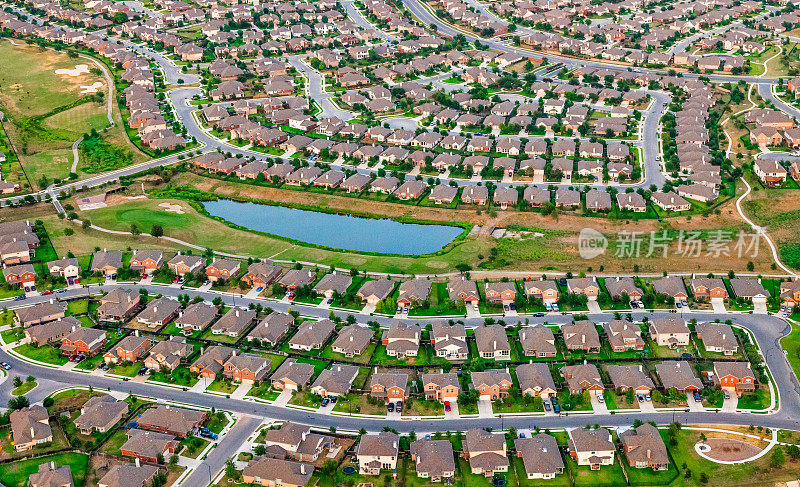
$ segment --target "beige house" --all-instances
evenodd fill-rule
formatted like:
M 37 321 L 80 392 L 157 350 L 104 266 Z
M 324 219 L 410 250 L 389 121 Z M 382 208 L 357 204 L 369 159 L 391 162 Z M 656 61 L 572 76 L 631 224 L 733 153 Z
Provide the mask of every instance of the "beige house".
M 377 434 L 370 434 L 362 435 L 356 451 L 356 457 L 359 467 L 359 473 L 362 475 L 379 475 L 381 470 L 395 470 L 397 466 L 399 447 L 399 436 L 391 432 L 385 431 Z

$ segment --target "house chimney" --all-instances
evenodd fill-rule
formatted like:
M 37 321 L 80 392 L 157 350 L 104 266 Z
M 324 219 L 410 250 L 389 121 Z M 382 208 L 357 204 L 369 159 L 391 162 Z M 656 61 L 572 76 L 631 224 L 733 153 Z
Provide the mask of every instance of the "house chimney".
M 307 436 L 307 432 L 305 431 L 303 431 L 301 435 L 302 440 L 300 441 L 305 441 Z
M 50 468 L 51 470 L 55 470 L 56 469 L 56 465 L 55 461 L 51 461 L 50 463 L 49 461 Z
M 497 349 L 496 340 L 494 340 L 493 343 L 493 348 L 496 350 Z
M 647 449 L 646 455 L 649 460 L 651 457 L 651 450 L 649 449 Z
M 393 441 L 393 449 L 397 449 L 398 445 L 397 446 L 397 441 Z
M 140 458 L 136 457 L 135 459 L 135 463 L 136 467 L 140 467 L 141 466 L 140 462 Z
M 305 475 L 306 471 L 306 467 L 304 463 L 300 463 L 300 470 L 301 474 Z
M 349 339 L 350 337 L 350 342 L 353 342 L 353 337 L 351 334 L 350 336 Z
M 76 326 L 74 324 L 72 327 L 72 330 L 70 331 L 74 332 L 76 330 Z
M 36 437 L 35 432 L 35 430 L 33 426 L 31 426 L 30 431 L 30 432 L 32 439 Z
M 140 336 L 140 332 L 139 330 L 135 330 L 135 336 L 138 337 Z
M 525 341 L 526 333 L 524 330 L 521 337 L 523 341 L 524 339 Z

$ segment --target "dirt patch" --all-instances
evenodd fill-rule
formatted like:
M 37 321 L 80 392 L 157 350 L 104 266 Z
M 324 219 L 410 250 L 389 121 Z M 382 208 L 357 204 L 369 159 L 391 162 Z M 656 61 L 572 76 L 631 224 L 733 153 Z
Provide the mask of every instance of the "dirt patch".
M 89 69 L 88 65 L 84 64 L 80 64 L 72 68 L 61 68 L 54 71 L 57 75 L 63 76 L 76 77 L 85 74 L 89 74 Z
M 183 208 L 180 204 L 164 203 L 160 203 L 158 206 L 166 212 L 172 212 L 178 214 L 186 214 Z
M 705 442 L 711 449 L 704 453 L 709 457 L 721 461 L 740 461 L 748 459 L 758 454 L 762 449 L 740 440 L 727 438 L 710 438 Z

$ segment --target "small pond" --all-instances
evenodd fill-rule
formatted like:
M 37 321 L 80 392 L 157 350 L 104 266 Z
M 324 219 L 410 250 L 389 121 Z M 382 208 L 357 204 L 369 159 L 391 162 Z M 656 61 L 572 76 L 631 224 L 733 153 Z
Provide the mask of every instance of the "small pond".
M 314 244 L 333 248 L 366 252 L 408 255 L 428 254 L 438 251 L 451 242 L 462 232 L 462 228 L 452 226 L 403 223 L 388 219 L 375 219 L 333 214 L 246 202 L 246 203 L 223 199 L 202 203 L 209 214 L 249 229 Z

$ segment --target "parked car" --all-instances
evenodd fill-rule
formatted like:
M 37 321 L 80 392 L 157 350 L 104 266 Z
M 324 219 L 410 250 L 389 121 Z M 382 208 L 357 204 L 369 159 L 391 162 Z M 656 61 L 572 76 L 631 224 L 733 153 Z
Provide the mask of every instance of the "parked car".
M 326 396 L 322 401 L 321 403 L 322 407 L 323 407 L 327 406 L 330 402 L 330 401 Z
M 538 313 L 535 313 L 531 316 L 538 317 L 544 317 L 545 315 L 545 314 L 541 312 L 536 312 Z
M 388 412 L 394 412 L 394 403 L 390 402 L 389 401 L 387 408 Z
M 637 394 L 637 399 L 639 402 L 643 402 L 644 400 L 644 396 L 641 394 Z
M 551 409 L 550 403 L 549 402 L 545 402 L 543 403 L 545 411 L 550 411 Z
M 650 400 L 651 402 L 651 395 L 649 394 L 645 394 L 645 400 L 649 402 Z
M 699 392 L 698 391 L 694 391 L 693 395 L 695 402 L 699 402 L 698 403 L 702 401 L 702 398 Z
M 723 391 L 724 399 L 726 399 L 726 400 L 731 398 L 730 393 L 726 390 Z
M 53 291 L 49 290 L 45 290 L 40 293 L 42 295 L 49 295 L 53 294 Z
M 446 412 L 450 412 L 451 410 L 451 406 L 449 401 L 445 401 L 444 404 L 444 408 Z
M 603 403 L 604 403 L 605 400 L 602 394 L 598 394 L 597 397 L 598 402 Z
M 14 301 L 19 301 L 27 299 L 25 295 L 19 295 L 14 298 Z
M 396 405 L 396 410 L 397 412 L 401 412 L 402 411 L 403 403 L 402 401 L 398 401 Z
M 9 370 L 13 367 L 11 365 L 4 361 L 2 362 L 0 362 L 0 366 L 2 366 L 5 370 Z

